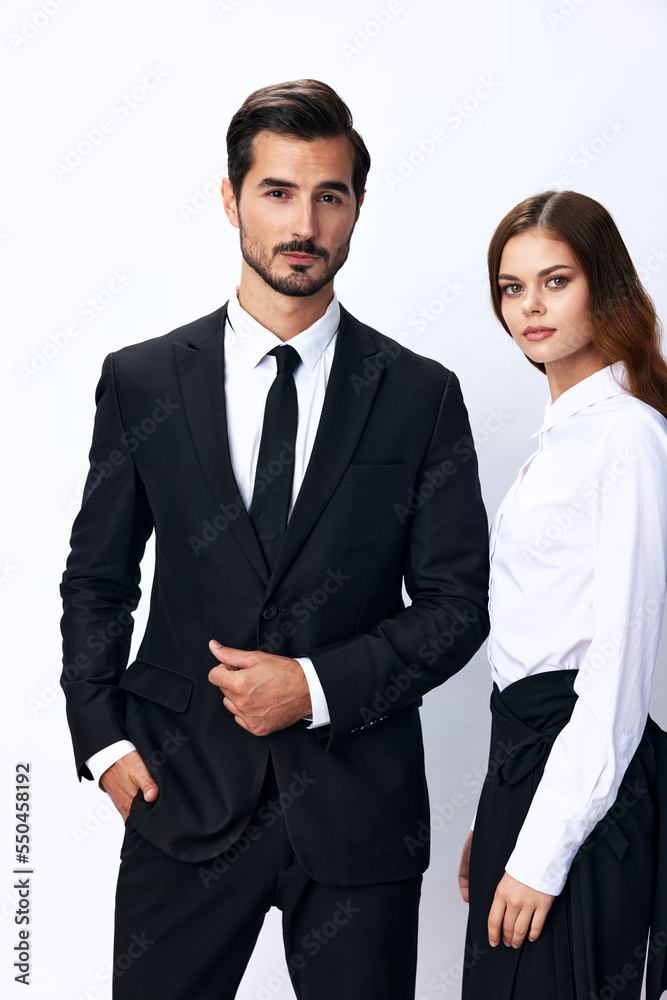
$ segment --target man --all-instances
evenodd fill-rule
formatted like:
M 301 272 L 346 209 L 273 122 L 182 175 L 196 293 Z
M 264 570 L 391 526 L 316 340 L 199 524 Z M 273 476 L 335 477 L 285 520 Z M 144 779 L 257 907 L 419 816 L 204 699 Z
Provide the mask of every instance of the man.
M 64 686 L 79 775 L 98 778 L 127 822 L 116 901 L 115 998 L 233 998 L 269 906 L 282 908 L 287 965 L 299 998 L 407 1000 L 414 992 L 418 898 L 428 848 L 414 849 L 415 833 L 429 826 L 418 708 L 424 693 L 463 667 L 486 635 L 487 535 L 468 420 L 455 375 L 359 323 L 338 304 L 332 281 L 346 259 L 371 159 L 343 101 L 324 83 L 305 80 L 264 88 L 249 96 L 232 120 L 227 138 L 230 175 L 221 188 L 226 215 L 239 230 L 243 260 L 239 287 L 222 309 L 170 334 L 120 351 L 106 359 L 98 389 L 91 469 L 63 583 Z M 135 662 L 126 668 L 144 544 L 156 529 L 156 565 L 147 627 Z M 413 603 L 403 608 L 403 580 Z

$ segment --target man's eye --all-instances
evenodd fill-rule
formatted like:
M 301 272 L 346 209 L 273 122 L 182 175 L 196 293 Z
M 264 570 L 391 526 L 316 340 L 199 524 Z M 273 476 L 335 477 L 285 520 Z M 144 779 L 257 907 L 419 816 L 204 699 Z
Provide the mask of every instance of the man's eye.
M 325 194 L 321 196 L 321 200 L 325 201 L 328 203 L 337 203 L 341 200 L 332 194 Z
M 281 190 L 273 190 L 268 192 L 269 196 L 280 199 L 286 196 L 285 192 Z

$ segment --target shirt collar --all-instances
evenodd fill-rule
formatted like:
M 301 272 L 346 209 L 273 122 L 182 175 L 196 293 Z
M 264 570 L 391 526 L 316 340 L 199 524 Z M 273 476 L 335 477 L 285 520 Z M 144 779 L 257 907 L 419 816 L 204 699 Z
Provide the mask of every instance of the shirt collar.
M 625 387 L 625 366 L 623 362 L 618 362 L 606 367 L 585 378 L 560 395 L 554 402 L 549 401 L 546 406 L 544 420 L 541 431 L 548 430 L 560 422 L 582 410 L 602 400 L 627 392 Z
M 250 366 L 254 369 L 270 351 L 284 343 L 274 334 L 263 326 L 240 306 L 236 289 L 230 297 L 227 308 L 228 329 L 226 337 L 231 326 L 231 334 L 240 345 Z M 340 307 L 335 291 L 333 297 L 324 315 L 308 328 L 292 338 L 288 342 L 298 353 L 306 370 L 312 372 L 338 329 L 340 321 Z

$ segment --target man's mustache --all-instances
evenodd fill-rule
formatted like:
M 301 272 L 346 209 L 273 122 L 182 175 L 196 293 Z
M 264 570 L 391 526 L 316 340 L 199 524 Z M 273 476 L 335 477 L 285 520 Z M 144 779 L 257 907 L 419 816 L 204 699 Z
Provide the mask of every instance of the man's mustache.
M 310 240 L 294 240 L 288 243 L 279 244 L 274 247 L 274 255 L 285 252 L 290 253 L 302 253 L 323 258 L 325 261 L 329 261 L 330 253 L 324 248 L 318 247 Z

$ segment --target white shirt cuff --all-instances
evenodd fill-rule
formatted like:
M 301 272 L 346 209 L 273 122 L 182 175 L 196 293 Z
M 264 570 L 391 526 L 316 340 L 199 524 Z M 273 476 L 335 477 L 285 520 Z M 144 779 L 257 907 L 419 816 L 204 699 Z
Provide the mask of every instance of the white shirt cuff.
M 127 754 L 137 749 L 129 740 L 120 740 L 98 752 L 91 756 L 86 762 L 86 764 L 91 772 L 95 781 L 99 783 L 102 774 L 118 760 Z
M 561 893 L 579 845 L 583 843 L 595 824 L 590 825 L 572 818 L 573 802 L 552 787 L 546 787 L 543 780 L 537 790 L 513 851 L 506 865 L 506 870 L 512 877 L 538 891 L 556 896 Z
M 307 720 L 311 723 L 307 728 L 312 729 L 330 724 L 330 716 L 326 699 L 319 677 L 311 660 L 306 657 L 296 657 L 297 662 L 301 665 L 308 685 L 311 700 L 312 714 Z

